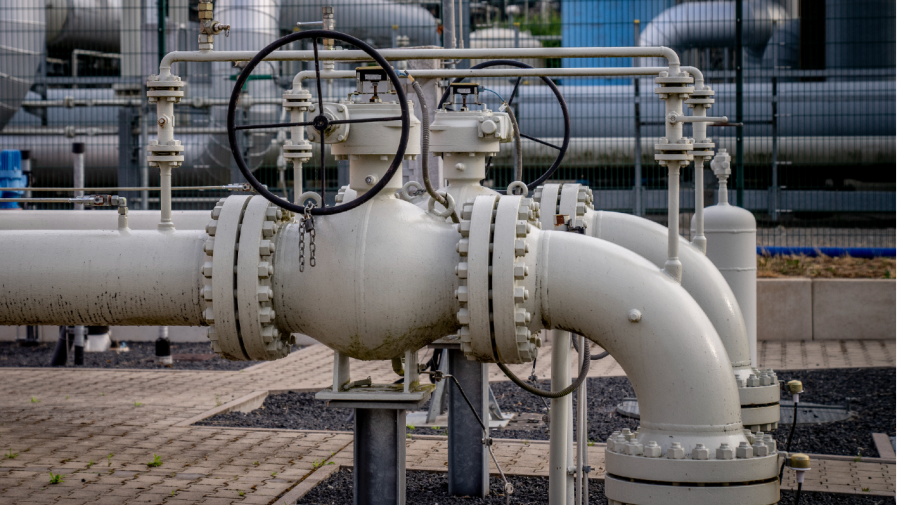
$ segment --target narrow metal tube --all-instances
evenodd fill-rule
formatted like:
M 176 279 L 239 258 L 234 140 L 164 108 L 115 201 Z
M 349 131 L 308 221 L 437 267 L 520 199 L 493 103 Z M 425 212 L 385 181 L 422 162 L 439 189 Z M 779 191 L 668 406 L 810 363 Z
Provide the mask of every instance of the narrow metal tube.
M 171 178 L 172 172 L 172 168 L 170 163 L 160 163 L 160 201 L 161 219 L 159 225 L 159 230 L 174 230 L 174 225 L 172 222 L 172 182 Z
M 586 408 L 588 378 L 577 391 L 577 436 L 576 487 L 577 491 L 575 505 L 581 505 L 585 502 L 588 495 L 587 484 L 588 475 L 585 474 L 584 469 L 586 462 L 586 455 L 588 435 Z M 579 354 L 579 366 L 582 370 L 583 360 L 590 360 L 590 354 L 589 345 L 584 336 L 577 336 L 580 351 Z
M 84 159 L 84 151 L 85 147 L 84 143 L 77 142 L 72 144 L 73 160 L 74 161 L 73 168 L 73 182 L 74 186 L 80 188 L 84 187 L 84 178 L 85 174 Z M 73 196 L 78 197 L 84 196 L 84 191 L 75 191 Z M 80 204 L 77 204 L 73 207 L 77 210 L 84 210 L 84 206 Z
M 700 156 L 695 158 L 694 162 L 695 170 L 695 188 L 694 192 L 695 206 L 695 211 L 696 233 L 692 240 L 693 245 L 697 247 L 704 253 L 706 253 L 707 242 L 704 233 L 704 185 L 703 174 L 704 168 L 703 166 L 704 158 Z
M 668 258 L 664 267 L 665 272 L 673 278 L 679 283 L 682 278 L 682 265 L 679 259 L 679 194 L 680 186 L 679 182 L 680 168 L 678 164 L 674 163 L 668 163 Z
M 387 60 L 427 59 L 482 59 L 505 58 L 513 59 L 530 58 L 583 58 L 606 57 L 662 57 L 667 59 L 671 71 L 680 71 L 680 61 L 675 51 L 666 47 L 569 47 L 565 48 L 497 48 L 475 49 L 386 49 L 379 52 Z M 256 51 L 175 51 L 167 54 L 160 63 L 160 76 L 171 76 L 171 64 L 181 61 L 209 62 L 249 61 L 256 55 Z M 273 52 L 263 59 L 267 61 L 314 61 L 314 52 L 307 50 L 286 50 Z M 360 50 L 348 50 L 329 55 L 329 59 L 336 61 L 364 61 L 371 60 L 371 56 Z
M 568 446 L 567 427 L 570 422 L 567 405 L 570 395 L 556 399 L 550 399 L 550 450 L 549 473 L 549 504 L 567 504 Z M 552 390 L 559 390 L 570 385 L 570 357 L 571 337 L 569 332 L 557 330 L 552 330 L 551 378 Z

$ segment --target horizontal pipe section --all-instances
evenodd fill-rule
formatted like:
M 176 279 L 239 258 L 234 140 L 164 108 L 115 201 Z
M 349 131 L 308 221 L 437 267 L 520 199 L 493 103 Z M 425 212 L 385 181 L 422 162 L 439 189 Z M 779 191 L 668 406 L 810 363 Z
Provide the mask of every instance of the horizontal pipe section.
M 27 230 L 101 230 L 112 231 L 117 230 L 118 214 L 113 208 L 109 210 L 94 210 L 86 212 L 76 212 L 69 210 L 17 210 L 0 213 L 0 231 Z M 176 211 L 172 211 L 172 219 L 177 230 L 204 230 L 211 219 L 209 211 Z M 159 210 L 129 210 L 128 221 L 130 230 L 155 230 L 159 221 Z
M 145 325 L 198 326 L 203 324 L 201 301 L 204 231 L 179 231 L 167 233 L 152 231 L 83 231 L 44 230 L 40 231 L 3 231 L 0 235 L 0 255 L 3 259 L 3 269 L 0 277 L 0 325 Z M 94 212 L 79 212 L 84 216 Z
M 524 58 L 584 58 L 607 57 L 659 57 L 666 58 L 671 66 L 679 67 L 680 62 L 678 56 L 672 49 L 665 47 L 569 47 L 567 48 L 531 48 L 447 49 L 386 49 L 378 51 L 386 60 L 430 59 L 480 59 L 503 58 L 517 59 Z M 167 54 L 160 63 L 160 75 L 171 74 L 171 65 L 176 62 L 197 62 L 250 61 L 258 51 L 176 51 Z M 315 52 L 308 50 L 283 50 L 274 52 L 265 58 L 266 61 L 310 61 L 315 59 Z M 345 51 L 326 51 L 321 56 L 321 60 L 334 61 L 367 61 L 372 59 L 370 55 L 360 50 L 347 50 Z

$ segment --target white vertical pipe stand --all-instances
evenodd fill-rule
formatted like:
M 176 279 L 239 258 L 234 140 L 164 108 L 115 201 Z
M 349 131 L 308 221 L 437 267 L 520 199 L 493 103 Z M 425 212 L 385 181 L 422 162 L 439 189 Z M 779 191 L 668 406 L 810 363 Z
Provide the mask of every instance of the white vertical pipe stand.
M 84 181 L 85 177 L 84 155 L 85 147 L 84 143 L 77 142 L 72 144 L 73 160 L 73 187 L 82 189 L 85 185 Z M 83 365 L 83 355 L 87 330 L 86 326 L 76 325 L 74 328 L 74 346 L 73 350 L 74 358 L 74 365 Z M 74 204 L 74 210 L 83 211 L 85 206 L 81 204 Z M 73 196 L 78 197 L 84 196 L 84 191 L 75 191 Z
M 84 188 L 84 179 L 85 175 L 84 158 L 85 144 L 83 143 L 77 142 L 72 144 L 73 162 L 73 187 L 78 188 Z M 80 197 L 84 196 L 84 191 L 75 191 L 73 197 Z M 80 204 L 74 204 L 74 210 L 84 210 L 84 205 Z
M 577 408 L 577 434 L 576 487 L 576 497 L 575 501 L 576 505 L 582 505 L 588 501 L 588 474 L 584 471 L 587 464 L 586 452 L 587 450 L 588 432 L 586 411 L 587 393 L 587 378 L 577 390 L 578 407 Z M 578 368 L 581 371 L 585 360 L 589 360 L 590 356 L 589 344 L 583 335 L 577 335 L 579 351 Z
M 568 434 L 568 427 L 571 420 L 569 416 L 568 404 L 569 396 L 550 400 L 550 450 L 549 473 L 549 503 L 553 505 L 567 504 L 569 455 L 570 449 Z M 569 386 L 571 382 L 570 371 L 570 356 L 571 336 L 569 332 L 552 330 L 551 381 L 551 390 L 559 390 Z

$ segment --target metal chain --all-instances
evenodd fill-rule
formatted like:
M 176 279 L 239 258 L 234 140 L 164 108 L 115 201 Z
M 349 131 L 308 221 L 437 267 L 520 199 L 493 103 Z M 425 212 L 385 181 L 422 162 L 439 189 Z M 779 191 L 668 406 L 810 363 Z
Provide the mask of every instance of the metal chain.
M 305 260 L 305 235 L 307 231 L 310 236 L 310 266 L 313 267 L 316 265 L 315 253 L 316 249 L 315 241 L 316 233 L 314 225 L 314 218 L 311 214 L 311 211 L 314 206 L 310 201 L 305 207 L 303 215 L 299 220 L 300 231 L 299 238 L 299 266 L 300 272 L 304 272 Z
M 304 252 L 305 247 L 304 242 L 305 231 L 304 220 L 301 216 L 300 218 L 299 223 L 299 268 L 300 272 L 303 272 L 305 263 Z
M 310 217 L 307 223 L 309 223 L 310 243 L 309 247 L 310 249 L 310 266 L 315 268 L 316 264 L 316 255 L 315 257 L 316 249 L 315 239 L 316 237 L 316 230 L 314 226 L 314 219 Z

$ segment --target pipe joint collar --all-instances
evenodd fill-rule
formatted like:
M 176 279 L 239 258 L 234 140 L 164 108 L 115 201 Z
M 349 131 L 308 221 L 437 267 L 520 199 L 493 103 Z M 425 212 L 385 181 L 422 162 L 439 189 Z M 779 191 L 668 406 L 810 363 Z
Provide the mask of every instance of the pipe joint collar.
M 539 226 L 536 202 L 518 195 L 481 195 L 463 204 L 459 229 L 461 237 L 458 243 L 459 263 L 455 271 L 460 284 L 455 294 L 459 304 L 457 319 L 462 326 L 458 335 L 467 359 L 485 362 L 522 363 L 533 360 L 542 342 L 531 326 L 539 323 L 528 310 L 531 294 L 536 292 L 535 275 L 538 234 L 531 232 Z
M 229 360 L 273 360 L 287 356 L 296 337 L 279 331 L 274 324 L 276 314 L 272 306 L 273 288 L 271 280 L 274 273 L 273 256 L 279 228 L 291 219 L 291 213 L 284 212 L 260 196 L 235 195 L 219 201 L 212 211 L 212 220 L 206 227 L 208 237 L 204 246 L 206 257 L 203 269 L 203 301 L 206 305 L 204 316 L 205 322 L 210 325 L 207 334 L 216 353 Z

